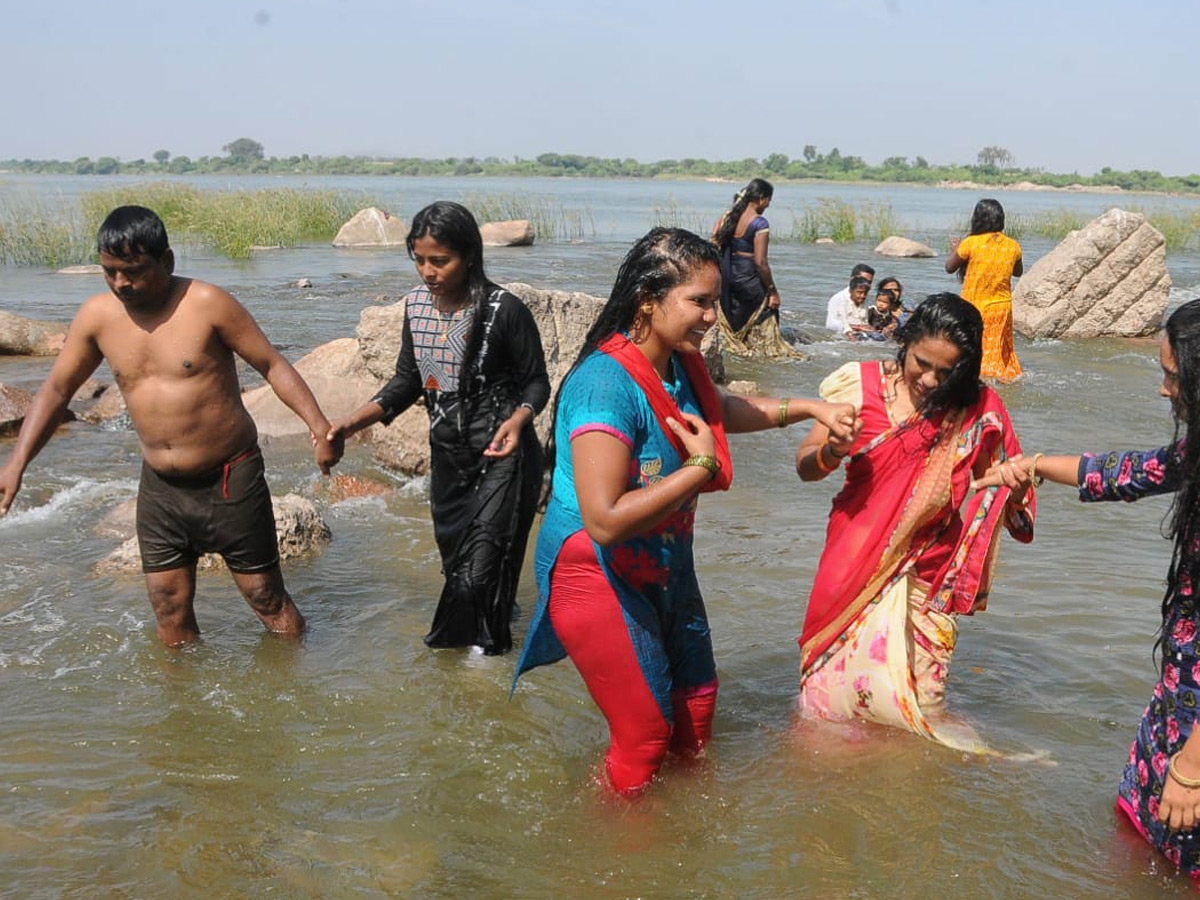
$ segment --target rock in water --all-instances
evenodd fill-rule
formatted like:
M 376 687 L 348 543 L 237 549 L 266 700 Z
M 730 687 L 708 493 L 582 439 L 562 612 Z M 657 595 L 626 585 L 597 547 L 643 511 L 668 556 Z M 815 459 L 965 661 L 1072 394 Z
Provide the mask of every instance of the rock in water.
M 332 243 L 334 247 L 347 248 L 388 247 L 404 247 L 409 227 L 400 219 L 376 207 L 369 207 L 359 211 L 340 228 Z
M 1167 304 L 1171 281 L 1167 272 L 1164 236 L 1146 221 L 1144 215 L 1114 208 L 1076 231 L 1069 233 L 1052 251 L 1037 261 L 1020 279 L 1013 293 L 1014 327 L 1029 338 L 1086 338 L 1104 336 L 1132 337 L 1153 334 L 1161 325 Z
M 875 249 L 876 253 L 887 256 L 906 258 L 931 258 L 936 255 L 933 249 L 917 241 L 893 235 L 884 239 Z

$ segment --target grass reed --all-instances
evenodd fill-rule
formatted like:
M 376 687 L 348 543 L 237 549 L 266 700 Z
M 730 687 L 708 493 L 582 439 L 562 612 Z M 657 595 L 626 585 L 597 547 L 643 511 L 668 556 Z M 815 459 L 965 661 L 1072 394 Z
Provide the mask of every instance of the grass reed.
M 174 246 L 204 246 L 232 258 L 247 258 L 255 246 L 292 246 L 303 243 L 331 240 L 344 222 L 372 201 L 365 196 L 342 192 L 269 189 L 254 191 L 207 192 L 189 185 L 149 181 L 86 194 L 74 205 L 64 200 L 56 204 L 0 199 L 0 264 L 56 267 L 95 261 L 95 233 L 106 215 L 120 205 L 139 204 L 155 210 L 162 217 Z
M 537 241 L 580 240 L 595 236 L 595 225 L 589 208 L 569 209 L 560 202 L 513 193 L 466 195 L 462 201 L 474 214 L 477 220 L 482 223 L 524 219 L 530 221 Z
M 863 203 L 856 206 L 836 198 L 820 197 L 815 206 L 806 206 L 800 214 L 793 216 L 791 239 L 804 243 L 811 243 L 823 238 L 829 238 L 838 243 L 851 243 L 857 240 L 879 242 L 888 236 L 900 233 L 902 227 L 889 203 Z

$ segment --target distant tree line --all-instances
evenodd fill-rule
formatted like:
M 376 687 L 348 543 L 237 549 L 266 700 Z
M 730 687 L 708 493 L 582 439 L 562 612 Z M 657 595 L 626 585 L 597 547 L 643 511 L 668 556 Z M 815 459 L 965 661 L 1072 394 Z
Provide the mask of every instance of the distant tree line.
M 107 156 L 94 160 L 85 156 L 72 161 L 21 159 L 0 160 L 0 169 L 15 173 L 101 175 L 111 174 L 156 175 L 253 174 L 470 176 L 475 175 L 548 177 L 723 178 L 739 181 L 758 176 L 787 180 L 829 180 L 934 184 L 945 181 L 970 181 L 997 186 L 1025 182 L 1061 188 L 1073 184 L 1091 187 L 1113 186 L 1135 191 L 1200 192 L 1200 175 L 1168 176 L 1149 170 L 1118 171 L 1107 167 L 1091 177 L 1073 173 L 1050 173 L 1041 169 L 1016 167 L 1013 154 L 1003 147 L 987 146 L 978 153 L 975 165 L 932 164 L 923 157 L 890 156 L 875 166 L 856 155 L 844 155 L 836 147 L 822 154 L 815 145 L 806 145 L 797 160 L 777 152 L 760 159 L 750 158 L 734 161 L 711 161 L 699 158 L 667 159 L 653 162 L 545 152 L 535 158 L 453 157 L 439 159 L 350 156 L 313 156 L 265 157 L 262 143 L 241 137 L 224 146 L 225 156 L 190 158 L 159 149 L 148 159 L 125 161 Z

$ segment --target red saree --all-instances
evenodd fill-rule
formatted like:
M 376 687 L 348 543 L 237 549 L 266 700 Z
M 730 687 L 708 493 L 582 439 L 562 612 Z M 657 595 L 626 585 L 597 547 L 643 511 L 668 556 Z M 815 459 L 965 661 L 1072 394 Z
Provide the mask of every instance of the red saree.
M 915 414 L 902 423 L 890 424 L 883 396 L 884 374 L 879 362 L 861 363 L 863 432 L 849 459 L 845 486 L 833 501 L 824 550 L 808 604 L 800 645 L 802 682 L 835 652 L 844 635 L 890 587 L 909 575 L 928 586 L 928 607 L 945 614 L 968 614 L 985 609 L 1002 522 L 1022 543 L 1032 540 L 1035 505 L 1018 511 L 1007 504 L 1008 488 L 988 488 L 967 499 L 973 466 L 982 455 L 991 463 L 1020 452 L 1020 446 L 1000 397 L 986 386 L 974 406 L 929 420 Z

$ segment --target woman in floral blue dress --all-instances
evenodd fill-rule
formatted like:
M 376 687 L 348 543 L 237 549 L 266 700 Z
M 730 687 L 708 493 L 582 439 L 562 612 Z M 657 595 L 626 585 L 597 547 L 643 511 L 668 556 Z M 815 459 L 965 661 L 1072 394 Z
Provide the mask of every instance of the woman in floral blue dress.
M 1163 379 L 1159 394 L 1170 401 L 1175 424 L 1175 438 L 1164 447 L 1144 452 L 1132 451 L 1062 456 L 1015 457 L 990 469 L 973 487 L 1007 483 L 1018 497 L 1043 479 L 1077 486 L 1082 501 L 1120 500 L 1133 501 L 1149 495 L 1174 494 L 1169 530 L 1174 546 L 1162 608 L 1163 622 L 1157 648 L 1162 661 L 1161 675 L 1139 725 L 1119 786 L 1117 807 L 1149 842 L 1200 885 L 1200 738 L 1195 727 L 1200 696 L 1200 615 L 1194 586 L 1200 583 L 1200 453 L 1189 457 L 1184 448 L 1200 444 L 1200 405 L 1200 300 L 1194 300 L 1178 308 L 1168 319 L 1160 351 Z

